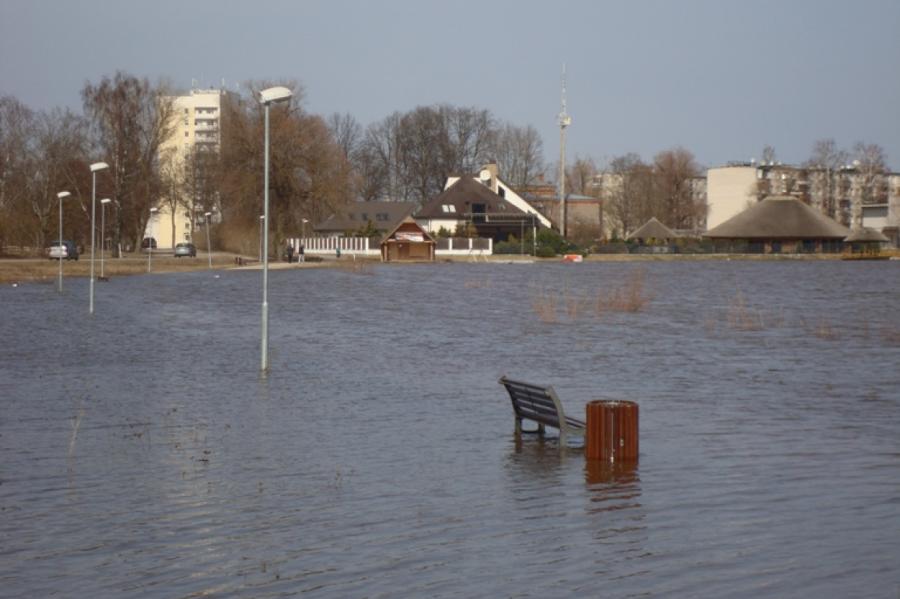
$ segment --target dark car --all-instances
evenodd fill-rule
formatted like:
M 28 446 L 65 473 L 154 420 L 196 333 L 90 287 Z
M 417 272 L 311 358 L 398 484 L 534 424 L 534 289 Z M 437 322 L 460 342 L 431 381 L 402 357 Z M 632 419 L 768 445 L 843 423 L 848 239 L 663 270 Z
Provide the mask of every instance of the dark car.
M 141 245 L 142 250 L 150 248 L 157 249 L 157 242 L 155 238 L 150 237 L 148 238 L 143 238 Z
M 79 260 L 79 255 L 77 247 L 71 240 L 63 240 L 61 246 L 59 241 L 52 242 L 47 250 L 48 258 L 52 260 L 53 259 Z
M 196 246 L 191 243 L 184 242 L 176 244 L 174 251 L 174 257 L 196 257 Z

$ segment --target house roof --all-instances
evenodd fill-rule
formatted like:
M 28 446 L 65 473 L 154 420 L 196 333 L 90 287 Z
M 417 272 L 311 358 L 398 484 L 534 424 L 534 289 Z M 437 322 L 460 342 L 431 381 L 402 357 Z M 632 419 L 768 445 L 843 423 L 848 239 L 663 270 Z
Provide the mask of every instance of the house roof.
M 874 229 L 867 227 L 863 227 L 853 231 L 843 240 L 847 242 L 889 242 L 890 240 L 880 232 Z
M 704 237 L 732 239 L 828 239 L 843 240 L 851 231 L 847 228 L 795 198 L 788 196 L 770 196 L 752 206 L 704 234 Z
M 354 202 L 349 204 L 340 212 L 332 215 L 323 221 L 314 226 L 314 230 L 320 232 L 340 232 L 358 229 L 366 226 L 367 221 L 371 221 L 376 229 L 383 231 L 391 230 L 401 221 L 412 213 L 415 208 L 416 204 L 411 202 L 370 201 L 366 202 Z
M 382 239 L 382 243 L 386 243 L 399 232 L 410 232 L 421 233 L 422 237 L 422 242 L 435 243 L 434 237 L 418 224 L 412 216 L 407 216 L 394 226 Z
M 673 239 L 680 236 L 671 229 L 666 226 L 653 216 L 647 222 L 632 233 L 628 235 L 627 239 Z
M 425 203 L 416 214 L 416 218 L 426 218 L 465 219 L 465 215 L 472 212 L 472 204 L 484 204 L 484 212 L 491 214 L 501 214 L 505 212 L 512 214 L 521 214 L 522 211 L 484 185 L 467 176 L 459 179 L 444 191 Z

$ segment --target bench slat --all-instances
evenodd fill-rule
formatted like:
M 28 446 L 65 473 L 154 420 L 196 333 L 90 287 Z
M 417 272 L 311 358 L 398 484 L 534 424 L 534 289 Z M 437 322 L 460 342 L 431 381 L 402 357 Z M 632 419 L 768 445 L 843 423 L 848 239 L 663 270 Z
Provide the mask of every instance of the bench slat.
M 583 435 L 585 423 L 577 419 L 565 416 L 562 405 L 551 386 L 542 386 L 525 382 L 508 379 L 504 376 L 498 382 L 505 387 L 509 395 L 517 421 L 517 432 L 519 428 L 519 422 L 524 419 L 531 420 L 541 425 L 538 432 L 543 433 L 543 425 L 551 426 L 560 430 L 560 438 L 564 440 L 568 433 Z

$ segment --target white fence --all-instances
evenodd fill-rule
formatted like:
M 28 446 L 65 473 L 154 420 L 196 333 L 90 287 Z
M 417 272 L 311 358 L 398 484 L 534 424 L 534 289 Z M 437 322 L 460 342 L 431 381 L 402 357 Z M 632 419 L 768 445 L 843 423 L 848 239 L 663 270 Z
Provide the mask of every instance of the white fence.
M 313 238 L 294 238 L 288 240 L 296 250 L 303 244 L 305 254 L 321 256 L 336 256 L 339 248 L 341 255 L 357 256 L 380 257 L 381 253 L 379 241 L 367 238 L 353 237 L 317 237 Z M 436 257 L 447 256 L 482 256 L 493 255 L 493 240 L 489 238 L 438 238 L 436 250 Z

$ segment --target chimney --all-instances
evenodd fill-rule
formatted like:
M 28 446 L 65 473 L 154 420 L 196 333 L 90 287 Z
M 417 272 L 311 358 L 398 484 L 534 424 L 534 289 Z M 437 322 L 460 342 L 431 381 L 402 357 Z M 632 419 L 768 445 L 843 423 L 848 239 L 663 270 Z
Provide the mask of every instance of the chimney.
M 482 167 L 479 174 L 479 178 L 483 184 L 487 185 L 494 193 L 498 193 L 498 183 L 499 169 L 496 161 L 492 161 Z

